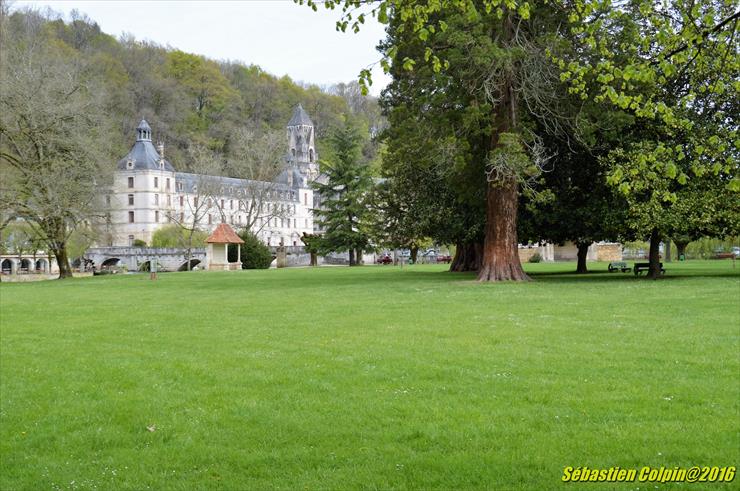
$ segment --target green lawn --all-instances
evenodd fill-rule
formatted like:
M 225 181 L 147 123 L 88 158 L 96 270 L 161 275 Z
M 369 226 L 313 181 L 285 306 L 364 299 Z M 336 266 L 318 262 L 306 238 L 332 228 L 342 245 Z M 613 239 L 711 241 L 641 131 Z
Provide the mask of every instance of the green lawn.
M 667 264 L 668 276 L 660 281 L 636 279 L 630 274 L 569 274 L 575 264 L 526 264 L 535 281 L 524 284 L 476 284 L 473 276 L 446 273 L 443 266 L 332 268 L 205 273 L 163 273 L 155 283 L 142 274 L 0 285 L 0 490 L 41 489 L 549 489 L 705 489 L 702 484 L 561 484 L 564 466 L 610 467 L 740 465 L 740 263 L 735 271 L 730 260 Z

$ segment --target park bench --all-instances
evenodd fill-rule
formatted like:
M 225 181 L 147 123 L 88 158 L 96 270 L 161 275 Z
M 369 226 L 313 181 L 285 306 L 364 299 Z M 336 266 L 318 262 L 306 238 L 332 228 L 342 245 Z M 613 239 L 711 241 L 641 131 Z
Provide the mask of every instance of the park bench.
M 613 272 L 621 271 L 623 273 L 632 271 L 631 270 L 631 268 L 627 266 L 627 262 L 613 262 L 608 264 L 608 270 L 610 273 Z
M 634 266 L 633 271 L 635 276 L 637 276 L 643 271 L 649 271 L 649 269 L 650 263 L 635 263 Z M 661 274 L 665 274 L 665 270 L 663 266 L 663 265 L 662 261 L 659 265 L 660 270 Z

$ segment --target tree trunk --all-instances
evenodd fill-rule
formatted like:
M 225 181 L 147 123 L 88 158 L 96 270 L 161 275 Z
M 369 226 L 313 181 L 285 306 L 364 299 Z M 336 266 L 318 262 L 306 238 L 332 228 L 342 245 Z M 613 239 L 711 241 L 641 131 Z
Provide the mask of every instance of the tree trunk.
M 516 175 L 494 176 L 494 182 L 489 182 L 487 188 L 485 233 L 482 262 L 477 281 L 525 281 L 529 279 L 523 270 L 519 259 L 517 233 L 518 184 Z M 492 113 L 493 127 L 489 149 L 494 150 L 499 147 L 501 133 L 516 131 L 517 123 L 517 95 L 514 85 L 514 74 L 510 72 L 504 75 L 499 103 L 495 105 Z M 503 17 L 503 43 L 508 44 L 514 41 L 513 13 L 507 8 Z
M 529 279 L 523 270 L 519 259 L 516 222 L 517 218 L 518 201 L 517 182 L 513 179 L 509 179 L 505 184 L 498 186 L 489 186 L 487 193 L 486 228 L 482 262 L 478 276 L 478 281 L 525 281 Z
M 680 241 L 676 241 L 677 254 L 679 258 L 683 255 L 685 260 L 686 258 L 686 248 L 689 243 L 689 242 L 684 241 L 678 242 Z
M 482 254 L 482 246 L 479 242 L 471 243 L 464 243 L 462 242 L 457 244 L 455 255 L 451 263 L 450 268 L 450 272 L 462 272 L 477 271 L 480 269 L 480 265 Z
M 661 238 L 657 228 L 653 228 L 651 232 L 649 258 L 649 266 L 648 277 L 652 279 L 658 279 L 660 275 L 660 263 L 659 246 Z
M 356 265 L 360 265 L 364 264 L 363 260 L 363 256 L 362 252 L 364 252 L 360 249 L 355 249 L 355 259 Z
M 316 252 L 310 252 L 310 266 L 314 267 L 317 266 L 317 256 Z
M 59 272 L 59 279 L 72 278 L 73 276 L 72 271 L 66 249 L 66 245 L 62 244 L 62 245 L 55 248 L 53 250 L 54 255 L 57 261 Z
M 349 266 L 355 266 L 356 263 L 355 262 L 354 249 L 350 249 L 349 252 Z
M 419 248 L 418 246 L 412 246 L 410 249 L 410 257 L 411 261 L 415 264 L 417 263 L 418 252 Z
M 665 245 L 665 262 L 672 262 L 671 238 L 670 240 L 670 238 L 666 240 Z
M 588 273 L 586 260 L 589 247 L 590 247 L 591 243 L 576 243 L 578 249 L 577 256 L 577 268 L 576 273 L 581 274 Z

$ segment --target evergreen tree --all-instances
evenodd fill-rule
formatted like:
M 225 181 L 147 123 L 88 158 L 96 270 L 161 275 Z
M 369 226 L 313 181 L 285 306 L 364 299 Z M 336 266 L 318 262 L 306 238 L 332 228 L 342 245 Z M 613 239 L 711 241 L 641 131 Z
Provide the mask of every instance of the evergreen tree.
M 329 139 L 333 149 L 334 161 L 327 163 L 324 170 L 325 178 L 314 182 L 313 187 L 322 196 L 322 202 L 314 211 L 318 223 L 324 231 L 319 244 L 319 250 L 324 253 L 349 250 L 350 266 L 356 265 L 361 257 L 361 251 L 369 245 L 369 233 L 365 230 L 369 213 L 366 200 L 372 185 L 369 168 L 361 162 L 361 138 L 355 126 L 348 124 L 335 130 Z

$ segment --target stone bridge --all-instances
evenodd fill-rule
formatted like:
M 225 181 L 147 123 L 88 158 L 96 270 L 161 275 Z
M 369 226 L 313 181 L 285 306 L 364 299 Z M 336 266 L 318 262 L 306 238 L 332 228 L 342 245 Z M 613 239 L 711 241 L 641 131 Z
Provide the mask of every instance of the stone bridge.
M 88 249 L 84 255 L 85 259 L 92 262 L 97 270 L 121 268 L 125 266 L 128 271 L 149 271 L 152 260 L 156 262 L 158 271 L 184 271 L 188 269 L 186 256 L 188 250 L 179 248 L 167 248 L 133 247 L 123 246 L 121 247 L 98 247 Z M 197 266 L 199 270 L 207 267 L 206 248 L 192 248 L 191 253 L 191 269 Z
M 56 261 L 54 258 L 50 258 L 42 252 L 34 254 L 27 253 L 19 255 L 0 255 L 0 274 L 10 275 L 34 273 L 43 274 L 50 274 L 58 272 Z

